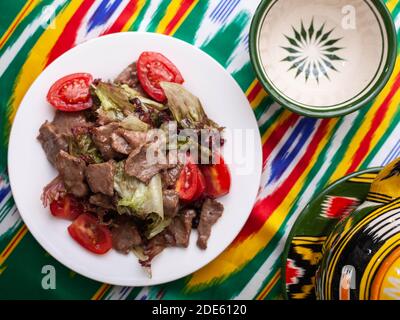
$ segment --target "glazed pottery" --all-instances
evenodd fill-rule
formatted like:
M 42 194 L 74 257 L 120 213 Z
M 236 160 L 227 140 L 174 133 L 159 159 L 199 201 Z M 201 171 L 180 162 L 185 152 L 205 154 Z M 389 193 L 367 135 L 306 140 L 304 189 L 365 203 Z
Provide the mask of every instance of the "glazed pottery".
M 252 22 L 250 34 L 250 50 L 252 63 L 260 81 L 271 96 L 285 107 L 304 115 L 316 117 L 335 117 L 353 112 L 370 102 L 381 90 L 387 82 L 393 70 L 396 57 L 396 33 L 390 14 L 382 1 L 364 0 L 263 0 L 258 8 Z
M 284 266 L 282 269 L 282 278 L 285 279 L 284 283 L 284 290 L 287 299 L 316 299 L 315 290 L 315 274 L 322 257 L 322 249 L 324 242 L 334 227 L 341 219 L 359 206 L 366 198 L 372 182 L 379 172 L 380 168 L 374 168 L 349 175 L 335 182 L 326 188 L 310 201 L 299 216 L 292 228 L 287 241 L 284 256 Z

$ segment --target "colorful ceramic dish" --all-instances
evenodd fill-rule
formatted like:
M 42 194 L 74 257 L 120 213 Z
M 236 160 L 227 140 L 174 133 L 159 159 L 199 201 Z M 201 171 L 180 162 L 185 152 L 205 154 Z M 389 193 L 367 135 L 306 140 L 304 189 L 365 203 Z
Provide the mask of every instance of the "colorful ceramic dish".
M 329 187 L 306 207 L 293 228 L 286 246 L 285 255 L 286 268 L 283 275 L 285 280 L 287 299 L 350 300 L 400 300 L 400 272 L 400 191 L 398 187 L 400 183 L 400 158 L 380 170 L 373 169 L 348 176 Z
M 340 219 L 347 215 L 362 203 L 366 198 L 372 182 L 376 177 L 380 169 L 375 168 L 352 174 L 341 179 L 329 186 L 310 202 L 299 216 L 290 233 L 285 247 L 284 260 L 287 268 L 282 268 L 282 277 L 285 288 L 284 289 L 287 299 L 316 299 L 315 290 L 315 275 L 322 257 L 322 248 L 324 243 L 331 231 L 336 225 Z
M 390 14 L 382 1 L 364 0 L 328 0 L 324 1 L 314 0 L 265 0 L 259 5 L 252 22 L 250 33 L 250 52 L 253 65 L 260 81 L 273 98 L 285 107 L 297 113 L 314 117 L 334 117 L 350 113 L 360 108 L 372 100 L 381 90 L 387 82 L 393 70 L 396 58 L 396 32 Z
M 322 259 L 315 277 L 317 299 L 324 300 L 400 300 L 400 202 L 400 158 L 385 167 L 377 176 L 372 183 L 366 200 L 352 212 L 338 222 L 325 241 L 322 250 Z

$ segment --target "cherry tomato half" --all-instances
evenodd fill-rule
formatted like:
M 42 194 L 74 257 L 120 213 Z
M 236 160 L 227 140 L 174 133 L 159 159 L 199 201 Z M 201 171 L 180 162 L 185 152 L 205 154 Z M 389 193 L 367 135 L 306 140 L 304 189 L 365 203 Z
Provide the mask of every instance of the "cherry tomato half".
M 197 200 L 197 199 L 201 198 L 205 191 L 206 187 L 206 183 L 205 178 L 203 174 L 199 168 L 197 167 L 198 180 L 196 193 L 195 194 L 193 198 L 193 200 Z
M 50 205 L 50 211 L 53 216 L 69 220 L 75 220 L 78 216 L 84 212 L 84 208 L 80 201 L 73 196 L 68 194 L 63 197 L 59 199 L 52 201 Z
M 201 166 L 201 170 L 205 178 L 206 183 L 206 187 L 205 194 L 212 198 L 216 198 L 220 197 L 229 193 L 231 182 L 231 178 L 229 170 L 222 157 L 222 156 L 218 155 L 215 160 L 217 160 L 215 164 L 205 165 Z
M 92 101 L 89 88 L 93 79 L 92 75 L 85 73 L 75 73 L 63 77 L 56 81 L 50 88 L 47 97 L 48 102 L 55 108 L 59 110 L 69 112 L 78 111 L 90 108 L 92 105 Z
M 160 86 L 160 82 L 173 82 L 181 84 L 184 80 L 181 74 L 175 65 L 162 54 L 155 52 L 143 52 L 140 56 L 137 62 L 137 73 L 140 84 L 148 95 L 157 101 L 162 102 L 166 100 L 165 94 Z
M 88 250 L 94 253 L 99 254 L 103 254 L 110 250 L 112 246 L 112 238 L 110 230 L 106 227 L 99 224 L 98 220 L 90 214 L 82 214 L 68 227 L 68 231 L 71 237 L 82 246 Z
M 196 165 L 191 163 L 187 163 L 184 167 L 181 172 L 176 185 L 176 190 L 179 195 L 180 199 L 187 201 L 193 200 L 196 194 L 198 187 L 198 169 Z

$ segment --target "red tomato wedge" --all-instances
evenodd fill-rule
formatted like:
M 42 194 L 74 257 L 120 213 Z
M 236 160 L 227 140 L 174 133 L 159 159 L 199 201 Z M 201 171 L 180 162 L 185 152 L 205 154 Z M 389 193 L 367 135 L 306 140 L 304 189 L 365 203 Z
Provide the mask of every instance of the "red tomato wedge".
M 212 198 L 217 198 L 225 195 L 229 193 L 231 182 L 231 178 L 229 170 L 222 157 L 219 154 L 216 158 L 216 163 L 214 164 L 201 166 L 201 170 L 205 178 L 206 183 L 205 194 Z
M 75 220 L 78 216 L 84 212 L 84 208 L 80 201 L 73 196 L 67 194 L 62 198 L 52 201 L 50 205 L 50 211 L 53 216 L 69 220 Z
M 184 80 L 180 72 L 174 64 L 162 54 L 155 52 L 143 52 L 140 56 L 137 62 L 137 73 L 139 81 L 146 93 L 156 101 L 163 102 L 167 99 L 160 85 L 160 82 L 173 82 L 181 84 Z
M 55 108 L 59 110 L 69 112 L 85 110 L 92 106 L 92 101 L 90 93 L 90 84 L 92 83 L 93 79 L 92 75 L 87 73 L 75 73 L 63 77 L 56 81 L 50 88 L 47 97 L 48 102 Z
M 206 187 L 206 183 L 205 178 L 203 174 L 199 168 L 197 167 L 198 180 L 196 193 L 195 194 L 193 198 L 193 200 L 196 200 L 202 197 L 205 191 Z
M 184 167 L 181 172 L 176 185 L 176 190 L 179 195 L 180 199 L 187 201 L 193 200 L 196 194 L 198 187 L 198 169 L 196 165 L 191 163 L 187 163 Z
M 112 245 L 112 238 L 110 230 L 106 227 L 99 224 L 98 220 L 90 214 L 82 214 L 68 227 L 68 231 L 72 238 L 82 246 L 88 250 L 94 253 L 99 254 L 103 254 L 107 252 L 111 249 Z

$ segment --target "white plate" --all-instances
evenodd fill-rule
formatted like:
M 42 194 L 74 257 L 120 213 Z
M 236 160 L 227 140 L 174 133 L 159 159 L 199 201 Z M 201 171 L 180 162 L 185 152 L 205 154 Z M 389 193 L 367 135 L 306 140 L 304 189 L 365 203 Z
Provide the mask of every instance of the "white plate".
M 61 56 L 45 69 L 32 85 L 22 101 L 13 124 L 9 145 L 8 163 L 9 175 L 14 198 L 21 215 L 29 230 L 46 251 L 67 267 L 91 279 L 117 285 L 138 286 L 159 284 L 183 277 L 201 268 L 219 255 L 234 239 L 246 221 L 252 208 L 258 190 L 261 172 L 261 142 L 256 120 L 249 104 L 241 89 L 230 75 L 214 60 L 200 50 L 182 41 L 170 37 L 147 33 L 119 33 L 98 38 L 77 46 Z M 43 187 L 56 176 L 57 172 L 47 160 L 44 152 L 36 139 L 40 125 L 45 121 L 53 119 L 54 111 L 46 101 L 46 95 L 50 86 L 59 78 L 72 72 L 90 72 L 95 78 L 112 79 L 125 67 L 137 58 L 141 51 L 160 51 L 176 64 L 185 79 L 185 86 L 200 98 L 208 115 L 217 122 L 228 129 L 248 129 L 249 136 L 244 156 L 241 160 L 242 166 L 237 162 L 231 163 L 232 187 L 229 195 L 221 199 L 225 207 L 225 213 L 213 227 L 207 250 L 203 251 L 196 247 L 197 231 L 192 231 L 189 248 L 168 248 L 155 258 L 152 265 L 153 277 L 149 279 L 138 263 L 134 254 L 124 255 L 112 250 L 105 255 L 91 254 L 76 243 L 67 233 L 69 222 L 52 217 L 48 209 L 43 208 L 40 198 Z M 234 135 L 225 143 L 225 151 L 238 149 L 244 142 L 238 135 Z M 247 165 L 248 173 L 243 173 L 243 161 Z

